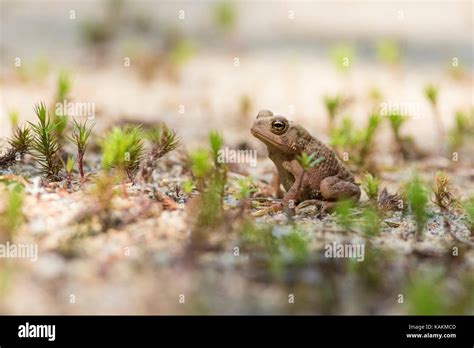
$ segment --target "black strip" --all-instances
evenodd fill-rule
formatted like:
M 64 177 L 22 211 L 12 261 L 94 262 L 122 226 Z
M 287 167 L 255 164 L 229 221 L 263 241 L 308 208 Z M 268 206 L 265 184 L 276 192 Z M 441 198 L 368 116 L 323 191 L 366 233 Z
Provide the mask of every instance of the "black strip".
M 18 346 L 63 346 L 67 344 L 75 344 L 80 346 L 103 345 L 108 344 L 134 346 L 149 344 L 159 346 L 178 345 L 195 346 L 199 344 L 224 346 L 230 344 L 284 345 L 294 347 L 300 345 L 337 345 L 352 346 L 373 344 L 380 345 L 407 345 L 432 347 L 441 345 L 469 347 L 474 347 L 474 317 L 448 316 L 429 317 L 425 316 L 263 316 L 37 316 L 0 316 L 0 348 Z M 51 342 L 46 338 L 19 338 L 19 327 L 27 323 L 36 325 L 55 324 L 55 340 Z M 431 335 L 436 334 L 456 334 L 455 338 L 441 337 L 408 338 L 407 334 Z

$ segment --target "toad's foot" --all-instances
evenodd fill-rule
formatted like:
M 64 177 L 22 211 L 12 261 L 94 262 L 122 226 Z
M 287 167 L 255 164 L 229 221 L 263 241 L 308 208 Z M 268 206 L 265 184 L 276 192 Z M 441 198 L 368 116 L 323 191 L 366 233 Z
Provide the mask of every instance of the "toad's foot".
M 323 214 L 327 212 L 332 212 L 332 211 L 336 205 L 336 202 L 330 202 L 321 200 L 311 199 L 313 200 L 308 200 L 304 201 L 297 206 L 295 210 L 297 215 L 303 208 L 313 205 L 317 206 L 320 214 Z
M 262 209 L 252 213 L 251 212 L 251 216 L 256 217 L 260 217 L 266 215 L 270 213 L 274 213 L 279 211 L 282 210 L 283 206 L 282 203 L 275 203 L 270 206 Z

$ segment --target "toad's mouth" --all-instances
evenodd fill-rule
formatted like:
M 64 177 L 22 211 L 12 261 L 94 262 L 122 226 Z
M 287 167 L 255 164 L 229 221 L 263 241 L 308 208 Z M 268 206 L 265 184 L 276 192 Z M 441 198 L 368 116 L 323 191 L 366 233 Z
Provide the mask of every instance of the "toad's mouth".
M 281 143 L 276 141 L 270 137 L 267 136 L 259 131 L 252 128 L 250 133 L 260 140 L 267 144 L 273 145 L 274 146 L 279 148 L 283 147 Z

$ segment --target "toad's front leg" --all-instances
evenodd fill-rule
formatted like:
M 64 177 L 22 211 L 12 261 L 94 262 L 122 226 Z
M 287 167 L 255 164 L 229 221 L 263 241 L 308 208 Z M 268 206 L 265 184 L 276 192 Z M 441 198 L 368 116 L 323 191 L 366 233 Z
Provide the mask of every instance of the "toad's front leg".
M 290 216 L 294 215 L 295 209 L 296 204 L 304 199 L 303 195 L 305 177 L 305 173 L 301 166 L 296 159 L 291 161 L 286 161 L 282 163 L 285 170 L 292 174 L 295 179 L 293 184 L 283 197 L 282 203 L 283 209 L 286 214 Z

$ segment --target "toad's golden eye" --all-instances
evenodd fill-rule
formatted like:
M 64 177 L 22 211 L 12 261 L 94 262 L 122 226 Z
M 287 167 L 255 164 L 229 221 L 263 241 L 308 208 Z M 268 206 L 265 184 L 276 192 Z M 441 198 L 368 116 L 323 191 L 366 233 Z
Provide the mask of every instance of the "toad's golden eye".
M 287 126 L 286 122 L 285 122 L 282 120 L 275 120 L 271 122 L 272 131 L 277 134 L 281 134 L 286 130 Z

